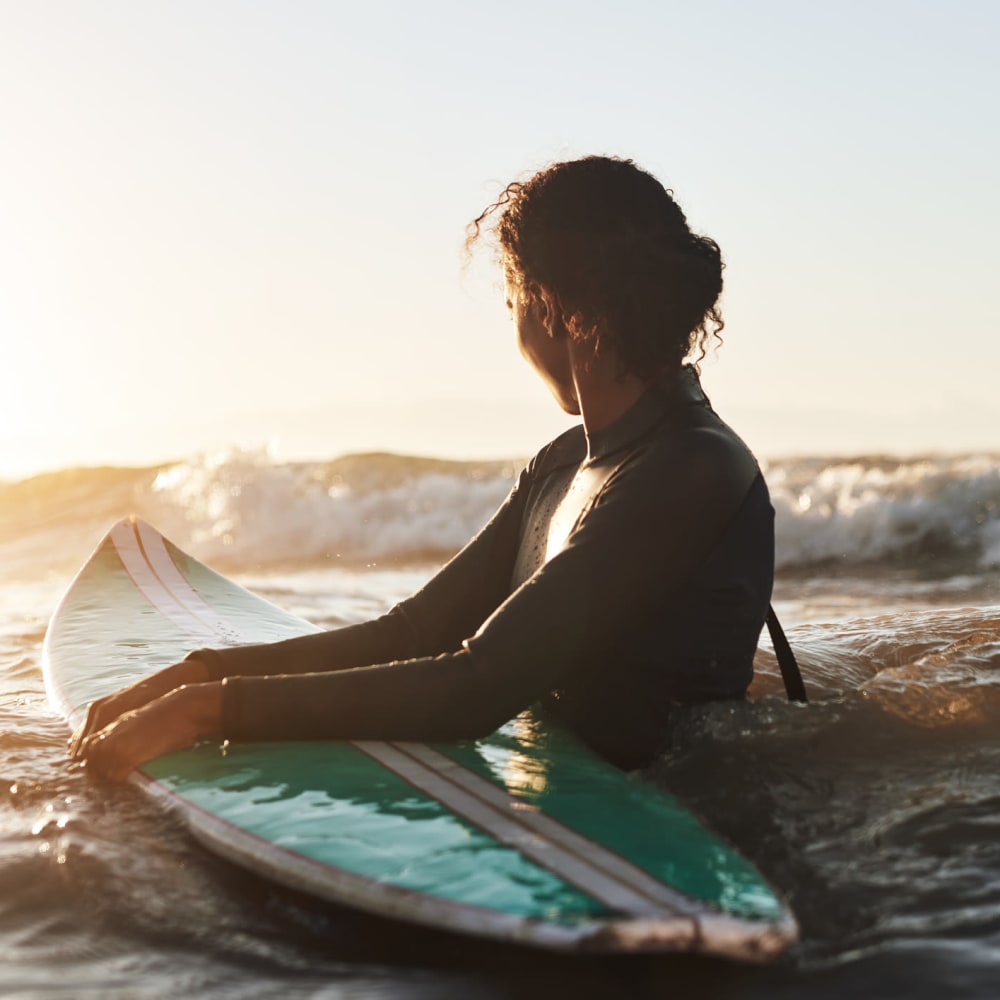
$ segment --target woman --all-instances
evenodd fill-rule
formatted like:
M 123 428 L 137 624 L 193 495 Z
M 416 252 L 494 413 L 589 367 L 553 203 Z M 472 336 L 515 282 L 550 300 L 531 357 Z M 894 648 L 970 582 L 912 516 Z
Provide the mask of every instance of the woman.
M 450 740 L 483 736 L 536 701 L 614 763 L 629 769 L 647 763 L 662 744 L 668 715 L 675 704 L 744 696 L 752 676 L 753 655 L 769 602 L 773 573 L 773 510 L 753 455 L 712 410 L 686 357 L 721 329 L 722 262 L 717 244 L 692 232 L 669 191 L 630 161 L 592 156 L 552 166 L 523 183 L 515 182 L 470 227 L 470 246 L 492 222 L 520 350 L 565 410 L 583 421 L 536 454 L 491 522 L 420 591 L 376 621 L 278 643 L 194 652 L 187 659 L 94 704 L 73 742 L 73 756 L 116 780 L 153 756 L 211 737 L 235 740 L 351 739 Z

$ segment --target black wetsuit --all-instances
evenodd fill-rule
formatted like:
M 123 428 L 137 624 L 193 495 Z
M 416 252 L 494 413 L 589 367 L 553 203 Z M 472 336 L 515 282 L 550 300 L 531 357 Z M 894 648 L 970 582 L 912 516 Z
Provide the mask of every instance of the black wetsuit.
M 356 739 L 449 740 L 482 736 L 539 699 L 598 751 L 624 768 L 646 763 L 662 743 L 668 713 L 675 704 L 743 696 L 751 679 L 754 650 L 766 616 L 773 577 L 773 513 L 764 481 L 750 452 L 711 409 L 692 370 L 687 368 L 657 384 L 615 423 L 587 439 L 581 426 L 568 431 L 537 453 L 489 524 L 420 591 L 373 622 L 271 644 L 195 652 L 215 679 L 224 678 L 224 737 L 235 740 Z

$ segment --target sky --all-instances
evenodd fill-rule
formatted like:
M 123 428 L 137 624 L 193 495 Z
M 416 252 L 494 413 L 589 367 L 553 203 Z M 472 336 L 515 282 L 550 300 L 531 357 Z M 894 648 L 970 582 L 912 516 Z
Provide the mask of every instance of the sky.
M 490 254 L 463 265 L 464 228 L 507 182 L 555 161 L 596 152 L 632 157 L 673 190 L 694 228 L 718 240 L 726 259 L 724 346 L 703 365 L 704 384 L 717 409 L 760 455 L 998 450 L 1000 327 L 996 272 L 1000 211 L 999 4 L 991 0 L 842 0 L 834 5 L 790 0 L 425 2 L 280 0 L 0 0 L 0 477 L 77 464 L 147 464 L 232 445 L 269 449 L 279 458 L 323 457 L 370 448 L 460 457 L 527 456 L 568 423 L 519 356 Z

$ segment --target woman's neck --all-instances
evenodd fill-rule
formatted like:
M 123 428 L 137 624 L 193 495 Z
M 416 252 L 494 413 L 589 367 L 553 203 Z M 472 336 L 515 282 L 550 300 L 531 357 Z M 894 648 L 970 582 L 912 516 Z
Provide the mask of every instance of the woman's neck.
M 631 374 L 622 374 L 620 363 L 616 355 L 592 356 L 588 344 L 580 351 L 574 342 L 571 349 L 573 380 L 585 431 L 589 435 L 600 431 L 614 422 L 632 407 L 651 385 L 650 381 Z

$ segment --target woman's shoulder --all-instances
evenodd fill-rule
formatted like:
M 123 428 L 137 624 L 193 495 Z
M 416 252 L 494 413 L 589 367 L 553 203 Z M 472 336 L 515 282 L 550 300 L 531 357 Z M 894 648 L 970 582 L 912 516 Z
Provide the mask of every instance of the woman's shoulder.
M 689 406 L 682 420 L 665 423 L 648 443 L 641 461 L 648 475 L 666 479 L 682 478 L 687 483 L 699 483 L 716 488 L 746 491 L 760 472 L 755 456 L 736 432 L 716 414 L 706 400 L 704 405 Z
M 532 477 L 543 476 L 564 467 L 581 465 L 587 454 L 587 440 L 582 425 L 574 425 L 541 448 L 528 463 L 525 472 Z

